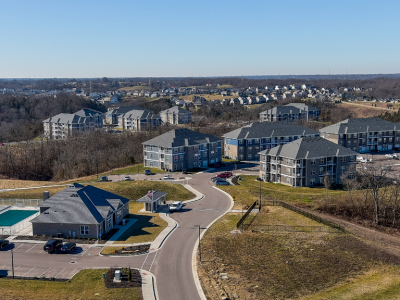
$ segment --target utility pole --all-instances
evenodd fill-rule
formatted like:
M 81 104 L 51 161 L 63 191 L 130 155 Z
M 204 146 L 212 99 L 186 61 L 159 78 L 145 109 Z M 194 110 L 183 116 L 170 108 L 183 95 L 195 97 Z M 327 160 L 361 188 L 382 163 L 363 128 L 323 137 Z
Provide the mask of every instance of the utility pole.
M 201 263 L 201 250 L 200 235 L 200 227 L 201 229 L 200 225 L 195 225 L 195 227 L 198 226 L 198 235 L 199 251 L 199 260 Z
M 12 247 L 11 250 L 12 266 L 12 279 L 14 279 L 14 270 L 13 255 L 13 249 L 14 245 L 12 242 L 11 247 Z

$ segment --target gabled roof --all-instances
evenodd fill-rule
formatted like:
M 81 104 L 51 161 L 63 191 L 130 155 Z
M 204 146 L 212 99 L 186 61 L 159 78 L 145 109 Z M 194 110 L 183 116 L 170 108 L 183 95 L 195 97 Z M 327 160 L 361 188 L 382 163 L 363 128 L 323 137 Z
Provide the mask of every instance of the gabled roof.
M 160 199 L 166 195 L 167 194 L 166 192 L 158 191 L 152 191 L 152 195 L 151 197 L 149 193 L 146 195 L 137 200 L 137 202 L 144 203 L 151 203 Z
M 285 114 L 298 114 L 304 111 L 296 107 L 288 106 L 278 106 L 271 109 L 262 112 L 259 114 L 270 114 L 274 115 Z
M 290 103 L 284 106 L 286 106 L 296 107 L 296 108 L 306 111 L 311 111 L 320 110 L 310 105 L 308 105 L 304 103 Z
M 123 118 L 132 119 L 153 119 L 160 118 L 160 117 L 156 115 L 151 111 L 146 109 L 142 109 L 140 110 L 131 110 L 125 113 L 120 115 L 119 117 Z
M 129 199 L 117 195 L 89 185 L 85 187 L 85 186 L 75 183 L 66 188 L 43 202 L 38 206 L 43 207 L 48 207 L 48 209 L 30 222 L 35 223 L 48 223 L 83 224 L 97 224 L 101 222 L 111 213 L 130 201 Z
M 359 118 L 347 119 L 338 123 L 320 129 L 320 132 L 325 133 L 337 134 L 360 133 L 364 132 L 387 131 L 391 131 L 400 130 L 400 124 L 390 122 L 377 117 L 373 117 L 371 118 Z
M 83 109 L 75 113 L 75 115 L 77 115 L 83 117 L 88 117 L 93 116 L 102 115 L 102 113 L 98 111 L 90 109 L 85 109 L 87 108 Z
M 307 159 L 325 157 L 337 157 L 344 156 L 357 155 L 357 152 L 351 150 L 347 148 L 320 137 L 305 137 L 283 145 L 279 146 L 259 152 L 258 154 L 265 155 L 278 156 L 293 159 Z
M 208 134 L 204 134 L 184 128 L 179 129 L 175 129 L 165 133 L 159 136 L 142 143 L 144 145 L 151 145 L 170 148 L 172 147 L 189 146 L 207 143 L 221 141 L 221 139 L 214 136 Z
M 189 111 L 177 106 L 173 106 L 175 107 L 169 108 L 160 112 L 160 114 L 175 114 L 182 113 L 187 114 L 191 114 L 193 113 Z
M 118 114 L 123 114 L 132 110 L 144 110 L 146 109 L 136 106 L 123 106 L 121 107 L 117 107 L 108 111 L 107 114 L 115 114 L 120 115 Z
M 86 117 L 82 117 L 78 115 L 74 114 L 70 114 L 62 113 L 57 115 L 43 121 L 43 122 L 48 123 L 54 123 L 73 124 L 81 124 L 86 123 Z
M 239 139 L 263 138 L 268 137 L 298 136 L 315 135 L 319 135 L 319 132 L 312 129 L 288 122 L 255 122 L 232 131 L 227 133 L 222 136 L 226 138 Z

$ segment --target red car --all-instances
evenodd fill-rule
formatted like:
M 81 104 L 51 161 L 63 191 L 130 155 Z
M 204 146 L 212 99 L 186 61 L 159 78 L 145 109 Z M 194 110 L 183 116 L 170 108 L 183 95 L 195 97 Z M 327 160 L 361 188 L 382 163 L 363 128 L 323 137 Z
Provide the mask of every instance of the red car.
M 229 175 L 225 173 L 221 173 L 221 174 L 216 175 L 216 177 L 224 178 L 228 178 L 229 176 Z
M 230 172 L 224 172 L 223 174 L 229 175 L 227 176 L 230 177 L 234 175 Z

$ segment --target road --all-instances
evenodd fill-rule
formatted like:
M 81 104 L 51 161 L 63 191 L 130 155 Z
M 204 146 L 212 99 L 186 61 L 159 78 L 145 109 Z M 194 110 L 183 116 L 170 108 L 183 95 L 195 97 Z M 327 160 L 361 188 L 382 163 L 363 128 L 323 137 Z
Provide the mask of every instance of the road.
M 226 194 L 215 189 L 209 178 L 222 171 L 222 168 L 217 172 L 196 174 L 188 183 L 205 196 L 202 200 L 186 204 L 182 210 L 170 215 L 179 225 L 170 235 L 159 250 L 146 255 L 142 255 L 126 257 L 106 257 L 98 255 L 102 248 L 84 246 L 70 255 L 48 254 L 42 250 L 42 244 L 15 243 L 14 254 L 14 264 L 15 276 L 34 277 L 41 277 L 70 278 L 81 269 L 92 268 L 128 267 L 146 270 L 155 274 L 159 299 L 166 300 L 192 300 L 201 299 L 196 285 L 192 268 L 192 254 L 198 238 L 198 227 L 194 227 L 199 224 L 202 231 L 213 221 L 227 211 L 230 207 L 231 203 L 230 199 Z M 3 276 L 11 274 L 11 251 L 0 251 L 0 272 Z

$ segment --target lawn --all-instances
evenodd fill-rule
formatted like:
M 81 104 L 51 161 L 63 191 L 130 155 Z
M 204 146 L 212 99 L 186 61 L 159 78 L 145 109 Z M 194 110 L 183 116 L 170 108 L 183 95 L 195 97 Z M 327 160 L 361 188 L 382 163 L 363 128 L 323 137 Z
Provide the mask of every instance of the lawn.
M 295 188 L 281 184 L 265 182 L 260 182 L 256 181 L 257 176 L 245 175 L 241 175 L 242 180 L 238 181 L 239 185 L 223 186 L 217 186 L 221 189 L 236 197 L 235 203 L 235 209 L 240 209 L 242 204 L 249 206 L 256 200 L 260 198 L 260 185 L 261 187 L 261 199 L 267 199 L 280 200 L 300 206 L 308 207 L 312 207 L 316 206 L 319 200 L 326 197 L 326 190 L 323 188 L 317 188 L 299 187 Z M 328 193 L 329 197 L 335 197 L 346 194 L 347 192 L 340 190 L 329 190 Z
M 96 270 L 84 270 L 75 275 L 71 280 L 64 282 L 55 282 L 35 280 L 0 279 L 0 298 L 3 299 L 116 299 L 127 299 L 138 300 L 143 299 L 141 288 L 123 288 L 107 289 L 104 284 L 102 274 L 107 272 L 107 269 L 98 269 Z
M 137 200 L 146 194 L 148 190 L 161 190 L 167 193 L 167 200 L 183 201 L 193 199 L 195 195 L 179 184 L 174 184 L 161 181 L 122 181 L 120 182 L 115 182 L 93 183 L 91 185 L 132 200 Z M 1 198 L 31 199 L 43 199 L 43 191 L 49 191 L 51 196 L 65 188 L 65 185 L 60 187 L 39 188 L 4 192 L 0 193 Z
M 349 299 L 344 297 L 329 297 L 339 293 L 341 285 L 348 284 L 351 280 L 371 275 L 372 270 L 379 268 L 385 268 L 393 273 L 400 268 L 392 265 L 398 262 L 398 258 L 369 246 L 350 234 L 333 233 L 276 232 L 260 233 L 247 231 L 241 234 L 231 234 L 242 214 L 227 214 L 216 222 L 206 233 L 202 241 L 202 263 L 198 265 L 198 271 L 207 296 L 211 299 L 221 298 L 222 293 L 230 298 L 235 294 L 241 299 L 282 299 L 308 297 L 307 299 Z M 281 208 L 272 213 L 259 214 L 254 220 L 271 224 L 296 224 L 309 225 L 313 222 L 298 214 L 291 212 L 286 213 Z M 400 279 L 400 275 L 395 276 L 396 280 L 388 281 L 390 274 L 385 273 L 375 279 L 371 279 L 371 283 L 385 288 L 386 294 L 391 295 L 400 289 L 398 285 Z M 353 286 L 346 287 L 348 295 L 352 292 L 358 293 L 359 298 L 348 298 L 352 299 L 362 299 L 361 283 L 357 291 L 352 289 Z M 228 273 L 228 280 L 220 280 L 220 273 Z M 373 290 L 370 286 L 372 299 L 379 289 Z M 382 297 L 380 299 L 390 299 Z
M 0 190 L 3 189 L 9 189 L 22 188 L 40 186 L 47 186 L 56 184 L 60 184 L 56 182 L 42 181 L 38 181 L 18 180 L 0 180 Z

